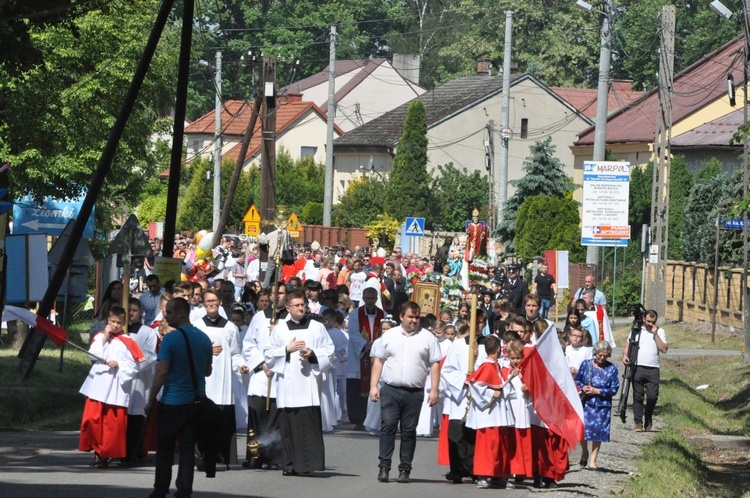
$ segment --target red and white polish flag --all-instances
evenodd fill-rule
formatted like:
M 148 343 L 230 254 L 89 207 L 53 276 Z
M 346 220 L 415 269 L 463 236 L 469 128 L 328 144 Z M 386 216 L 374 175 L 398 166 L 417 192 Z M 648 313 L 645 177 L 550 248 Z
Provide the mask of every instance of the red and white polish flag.
M 578 392 L 557 335 L 555 325 L 550 325 L 537 341 L 535 347 L 525 349 L 526 355 L 521 365 L 523 383 L 526 385 L 532 398 L 533 405 L 538 415 L 551 431 L 565 439 L 571 448 L 584 439 L 584 426 L 583 409 Z
M 7 321 L 19 320 L 24 322 L 47 335 L 57 346 L 62 346 L 63 343 L 69 342 L 67 338 L 67 331 L 60 327 L 54 324 L 49 320 L 39 316 L 28 309 L 6 305 L 3 313 L 2 320 Z

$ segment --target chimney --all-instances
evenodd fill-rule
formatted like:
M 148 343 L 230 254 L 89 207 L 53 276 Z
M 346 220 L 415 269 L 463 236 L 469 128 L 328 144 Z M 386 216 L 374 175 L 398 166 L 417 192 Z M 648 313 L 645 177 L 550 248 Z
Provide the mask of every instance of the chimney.
M 490 58 L 477 58 L 477 76 L 491 76 L 492 63 Z
M 402 54 L 394 53 L 392 65 L 395 70 L 405 79 L 415 84 L 419 85 L 421 58 L 419 54 Z
M 302 94 L 300 93 L 287 93 L 285 97 L 285 102 L 290 103 L 301 102 L 302 100 Z

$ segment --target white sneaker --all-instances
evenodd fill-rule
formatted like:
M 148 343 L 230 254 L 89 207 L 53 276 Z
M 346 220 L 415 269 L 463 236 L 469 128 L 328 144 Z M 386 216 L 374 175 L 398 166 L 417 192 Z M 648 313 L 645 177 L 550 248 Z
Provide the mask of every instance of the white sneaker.
M 489 483 L 486 478 L 478 477 L 476 483 L 477 488 L 482 489 L 486 489 L 490 487 Z

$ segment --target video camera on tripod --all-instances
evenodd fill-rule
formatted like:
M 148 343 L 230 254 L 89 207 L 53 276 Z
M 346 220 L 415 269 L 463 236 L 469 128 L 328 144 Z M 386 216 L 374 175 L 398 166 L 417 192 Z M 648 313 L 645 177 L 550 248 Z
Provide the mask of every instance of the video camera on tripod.
M 628 306 L 628 314 L 632 314 L 634 317 L 633 323 L 628 340 L 628 348 L 627 361 L 624 367 L 622 389 L 620 394 L 620 398 L 617 410 L 621 420 L 625 424 L 627 413 L 627 402 L 631 385 L 634 378 L 638 355 L 640 335 L 643 325 L 643 321 L 647 311 L 641 303 Z

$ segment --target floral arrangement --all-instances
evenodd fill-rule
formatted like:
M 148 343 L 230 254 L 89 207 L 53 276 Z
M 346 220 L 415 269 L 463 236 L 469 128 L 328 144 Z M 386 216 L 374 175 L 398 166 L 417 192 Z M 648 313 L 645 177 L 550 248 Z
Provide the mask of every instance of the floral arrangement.
M 434 283 L 441 284 L 443 278 L 440 274 L 429 272 L 423 275 L 418 272 L 410 272 L 406 278 L 407 282 L 404 291 L 409 296 L 413 291 L 414 284 L 419 282 L 430 283 Z

